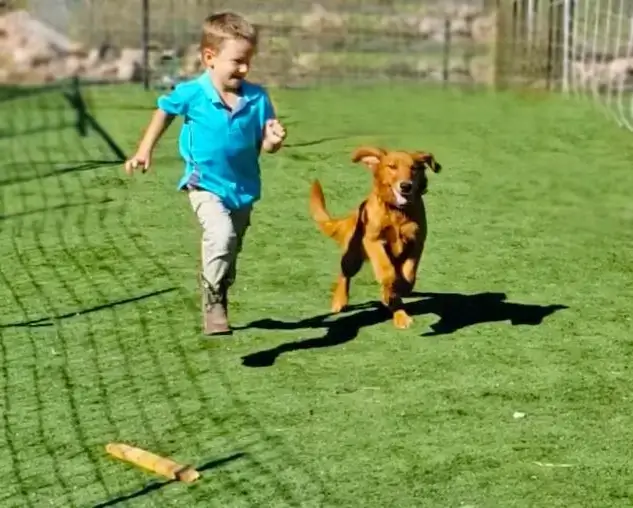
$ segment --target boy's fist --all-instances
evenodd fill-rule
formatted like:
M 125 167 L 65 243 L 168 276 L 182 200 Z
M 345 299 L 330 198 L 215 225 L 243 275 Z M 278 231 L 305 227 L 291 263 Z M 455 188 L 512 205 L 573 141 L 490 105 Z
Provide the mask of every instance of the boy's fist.
M 276 119 L 271 119 L 266 122 L 264 136 L 266 141 L 272 145 L 277 145 L 281 143 L 286 137 L 286 131 L 280 122 Z

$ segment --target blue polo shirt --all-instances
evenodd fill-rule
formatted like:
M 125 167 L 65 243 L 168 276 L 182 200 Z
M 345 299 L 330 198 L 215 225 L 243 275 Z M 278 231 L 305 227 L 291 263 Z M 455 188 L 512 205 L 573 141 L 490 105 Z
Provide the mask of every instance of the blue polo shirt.
M 267 120 L 275 117 L 274 109 L 267 93 L 263 87 L 246 81 L 242 83 L 240 100 L 234 110 L 229 112 L 211 81 L 210 72 L 206 71 L 197 78 L 178 84 L 170 94 L 160 96 L 156 104 L 167 114 L 183 116 L 184 120 L 179 139 L 179 151 L 185 162 L 185 171 L 178 184 L 180 191 L 190 185 L 215 193 L 229 209 L 236 209 L 251 205 L 261 197 L 261 187 L 259 158 L 265 124 Z

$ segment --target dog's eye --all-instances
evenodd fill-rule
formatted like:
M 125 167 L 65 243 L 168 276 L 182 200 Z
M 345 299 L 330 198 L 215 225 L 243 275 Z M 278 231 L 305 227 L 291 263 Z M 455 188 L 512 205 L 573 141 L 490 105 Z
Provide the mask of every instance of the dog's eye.
M 397 169 L 397 165 L 394 163 L 388 163 L 387 166 L 387 168 L 391 170 L 395 170 Z

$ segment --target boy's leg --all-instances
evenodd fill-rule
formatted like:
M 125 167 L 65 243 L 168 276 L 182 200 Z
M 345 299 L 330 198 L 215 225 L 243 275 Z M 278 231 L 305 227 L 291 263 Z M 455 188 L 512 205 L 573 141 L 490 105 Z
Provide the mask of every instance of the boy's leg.
M 209 335 L 230 333 L 230 328 L 227 317 L 224 299 L 225 281 L 230 268 L 237 242 L 237 234 L 234 228 L 230 211 L 224 206 L 219 198 L 210 192 L 192 189 L 189 193 L 189 199 L 203 229 L 201 246 L 202 254 L 202 286 L 204 304 L 203 315 L 204 332 Z
M 231 218 L 233 223 L 233 227 L 236 234 L 236 240 L 235 247 L 231 254 L 231 260 L 225 280 L 225 289 L 227 289 L 235 283 L 237 261 L 243 245 L 243 240 L 247 230 L 250 225 L 251 207 L 231 211 Z

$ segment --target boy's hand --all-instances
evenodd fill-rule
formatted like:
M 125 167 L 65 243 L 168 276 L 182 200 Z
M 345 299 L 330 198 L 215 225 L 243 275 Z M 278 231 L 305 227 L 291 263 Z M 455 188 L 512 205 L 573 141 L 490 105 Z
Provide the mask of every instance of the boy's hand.
M 264 133 L 264 142 L 271 146 L 279 146 L 283 142 L 286 137 L 286 131 L 280 122 L 276 119 L 271 119 L 266 122 Z
M 150 122 L 140 143 L 137 147 L 137 151 L 135 155 L 125 163 L 125 171 L 129 176 L 140 167 L 143 173 L 149 170 L 150 164 L 151 154 L 157 142 L 163 133 L 174 120 L 175 116 L 167 113 L 161 109 L 157 109 L 154 113 Z
M 140 167 L 142 172 L 145 173 L 149 169 L 150 165 L 150 155 L 145 153 L 138 152 L 130 159 L 126 161 L 125 166 L 125 170 L 128 175 L 130 175 L 136 170 Z

